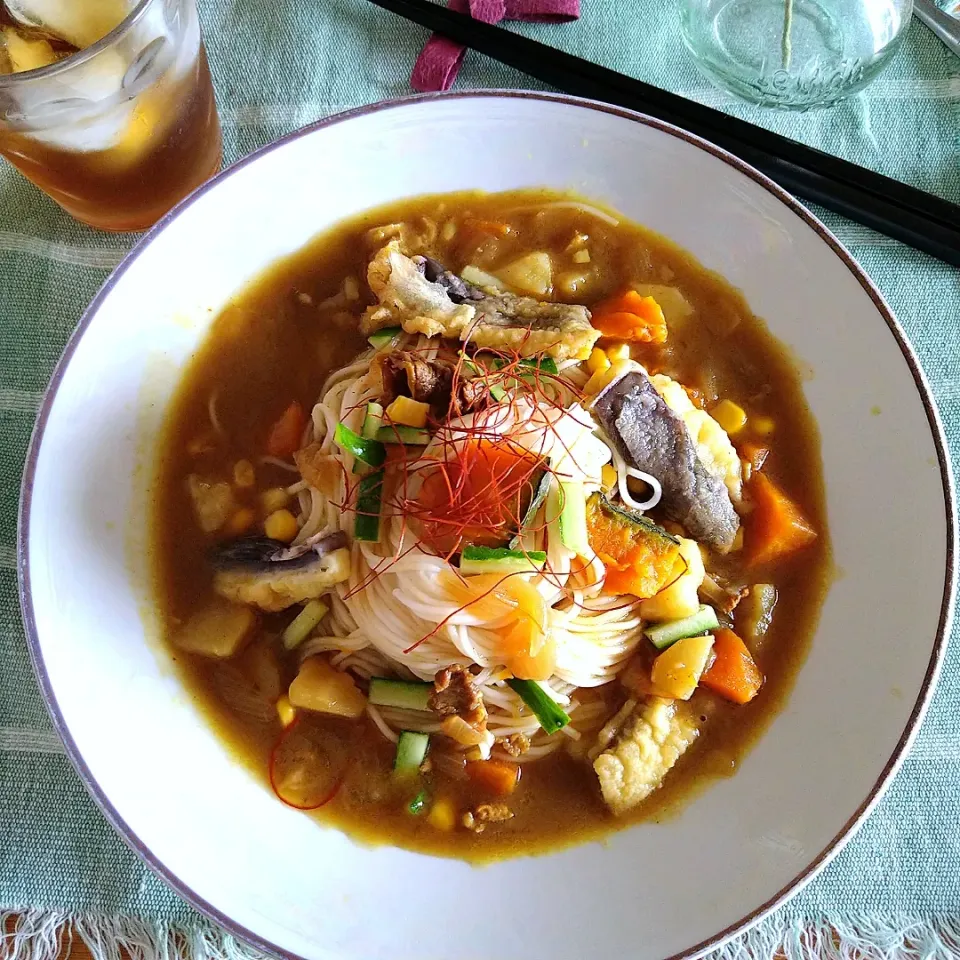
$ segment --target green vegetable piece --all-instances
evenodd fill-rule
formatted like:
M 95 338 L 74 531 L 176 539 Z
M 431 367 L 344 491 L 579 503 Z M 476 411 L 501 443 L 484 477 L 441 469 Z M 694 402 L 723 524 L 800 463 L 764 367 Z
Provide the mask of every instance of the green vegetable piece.
M 429 711 L 429 700 L 434 691 L 434 684 L 429 682 L 407 681 L 381 677 L 374 677 L 370 680 L 368 701 L 374 705 L 421 711 Z
M 376 468 L 381 466 L 386 458 L 386 451 L 383 444 L 377 440 L 364 438 L 348 428 L 342 423 L 337 423 L 334 440 L 340 448 L 369 466 Z
M 404 331 L 399 327 L 389 327 L 380 330 L 368 337 L 368 341 L 375 349 L 380 350 L 393 345 L 397 339 Z
M 430 442 L 431 436 L 426 429 L 397 424 L 381 425 L 376 434 L 376 440 L 383 444 L 426 445 Z
M 366 409 L 365 416 L 361 432 L 363 438 L 368 439 L 376 439 L 377 432 L 382 425 L 384 410 L 381 404 L 374 402 L 368 402 Z
M 422 790 L 409 802 L 407 809 L 409 813 L 415 816 L 420 814 L 426 809 L 428 798 L 427 790 Z
M 408 776 L 416 774 L 426 755 L 429 743 L 429 736 L 424 733 L 403 730 L 399 735 L 393 773 L 398 776 Z
M 562 544 L 581 556 L 591 556 L 586 521 L 586 499 L 582 482 L 578 481 L 558 481 L 550 486 L 547 503 L 548 528 L 555 534 L 559 534 Z
M 525 552 L 501 547 L 469 546 L 464 547 L 461 553 L 459 569 L 463 575 L 473 575 L 487 573 L 500 573 L 533 572 L 541 569 L 546 561 L 546 552 L 533 550 Z
M 330 609 L 325 602 L 315 598 L 307 603 L 285 629 L 281 636 L 284 648 L 289 651 L 295 649 L 305 640 Z
M 707 633 L 719 627 L 719 621 L 713 608 L 702 604 L 696 613 L 682 619 L 661 623 L 646 629 L 644 633 L 658 650 L 663 650 L 679 640 Z
M 357 540 L 372 542 L 380 541 L 380 520 L 384 474 L 382 470 L 378 470 L 362 477 L 359 483 L 354 531 L 354 535 Z
M 536 681 L 515 679 L 511 679 L 506 682 L 521 698 L 532 711 L 539 721 L 542 728 L 551 735 L 557 732 L 570 722 L 570 718 L 553 699 L 548 696 Z
M 534 494 L 526 511 L 517 534 L 511 539 L 508 545 L 511 550 L 517 550 L 521 543 L 523 534 L 527 532 L 532 525 L 541 506 L 544 502 L 550 489 L 552 477 L 549 472 L 543 470 L 538 480 L 533 486 Z

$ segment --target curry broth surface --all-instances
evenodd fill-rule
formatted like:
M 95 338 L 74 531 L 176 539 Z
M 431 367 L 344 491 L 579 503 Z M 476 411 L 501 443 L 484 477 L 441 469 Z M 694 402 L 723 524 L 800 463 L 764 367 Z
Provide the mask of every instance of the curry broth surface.
M 185 476 L 201 467 L 228 477 L 233 463 L 243 458 L 258 464 L 270 426 L 293 399 L 311 409 L 328 374 L 351 361 L 366 345 L 353 320 L 320 324 L 316 304 L 336 293 L 347 274 L 363 278 L 370 251 L 363 234 L 372 227 L 397 221 L 472 217 L 510 222 L 512 234 L 494 241 L 464 230 L 448 243 L 438 241 L 445 266 L 457 272 L 470 262 L 489 271 L 530 250 L 547 250 L 561 258 L 574 232 L 589 233 L 594 280 L 560 299 L 589 305 L 633 282 L 667 283 L 679 287 L 696 312 L 661 348 L 636 351 L 637 359 L 711 395 L 748 403 L 751 416 L 769 416 L 776 424 L 765 471 L 797 501 L 820 534 L 815 544 L 755 579 L 773 581 L 780 593 L 773 624 L 754 655 L 767 680 L 759 696 L 747 706 L 734 706 L 701 689 L 691 701 L 700 712 L 702 734 L 654 794 L 629 816 L 614 818 L 604 806 L 592 767 L 561 752 L 523 765 L 520 783 L 508 801 L 515 818 L 477 835 L 463 828 L 443 833 L 405 810 L 409 796 L 390 777 L 394 748 L 365 717 L 355 722 L 315 715 L 305 721 L 349 740 L 356 759 L 335 799 L 312 815 L 367 842 L 386 843 L 477 861 L 546 850 L 599 837 L 635 821 L 662 819 L 713 777 L 734 774 L 738 761 L 785 702 L 814 630 L 829 579 L 830 561 L 817 431 L 803 397 L 797 369 L 737 291 L 666 239 L 622 219 L 616 228 L 573 207 L 537 208 L 572 197 L 545 190 L 491 195 L 468 193 L 404 200 L 344 222 L 258 277 L 223 310 L 186 371 L 167 416 L 157 476 L 152 560 L 165 637 L 212 596 L 212 573 L 205 559 L 211 540 L 197 529 L 185 485 Z M 270 750 L 282 731 L 274 709 L 262 707 L 293 679 L 293 667 L 282 668 L 279 679 L 263 667 L 264 657 L 291 615 L 265 615 L 259 637 L 232 661 L 214 662 L 169 648 L 188 691 L 233 754 L 265 783 Z M 238 711 L 226 707 L 223 695 L 235 693 L 238 671 L 255 678 L 257 698 Z M 258 465 L 258 489 L 292 483 L 296 476 L 277 467 Z M 476 787 L 446 779 L 443 792 L 461 806 L 477 803 Z M 198 456 L 211 435 L 210 397 L 226 438 Z

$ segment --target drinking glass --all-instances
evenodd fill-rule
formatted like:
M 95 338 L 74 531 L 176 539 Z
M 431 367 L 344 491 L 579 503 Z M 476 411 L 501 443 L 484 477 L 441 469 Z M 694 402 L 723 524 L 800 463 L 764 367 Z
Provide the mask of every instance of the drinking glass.
M 910 21 L 913 0 L 681 0 L 681 28 L 683 39 L 702 73 L 716 85 L 746 100 L 761 105 L 800 110 L 830 106 L 862 89 L 876 77 L 900 46 Z
M 209 69 L 200 35 L 196 0 L 139 0 L 123 21 L 98 42 L 53 64 L 26 72 L 0 75 L 0 153 L 75 218 L 97 228 L 113 231 L 141 230 L 152 225 L 175 204 L 218 170 L 221 158 L 221 135 Z

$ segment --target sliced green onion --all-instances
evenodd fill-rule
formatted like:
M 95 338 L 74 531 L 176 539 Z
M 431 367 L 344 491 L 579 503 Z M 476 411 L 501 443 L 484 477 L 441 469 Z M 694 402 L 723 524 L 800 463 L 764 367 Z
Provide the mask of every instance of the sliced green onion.
M 334 440 L 339 447 L 367 465 L 375 468 L 381 466 L 386 458 L 386 451 L 382 443 L 375 439 L 367 439 L 354 432 L 342 423 L 337 423 Z
M 428 795 L 426 790 L 421 790 L 408 804 L 407 809 L 409 813 L 416 816 L 423 812 L 427 805 Z
M 284 648 L 289 651 L 299 646 L 309 635 L 330 609 L 322 600 L 315 599 L 308 602 L 288 625 L 283 632 L 281 636 Z
M 521 698 L 537 718 L 545 732 L 552 735 L 560 730 L 570 722 L 570 718 L 553 699 L 549 697 L 538 683 L 530 680 L 511 679 L 506 682 Z
M 392 345 L 403 332 L 402 328 L 398 327 L 389 327 L 380 330 L 368 337 L 368 341 L 375 349 L 380 350 Z
M 354 531 L 354 535 L 357 540 L 372 542 L 377 542 L 380 537 L 380 517 L 384 474 L 382 470 L 378 470 L 362 477 L 359 483 Z

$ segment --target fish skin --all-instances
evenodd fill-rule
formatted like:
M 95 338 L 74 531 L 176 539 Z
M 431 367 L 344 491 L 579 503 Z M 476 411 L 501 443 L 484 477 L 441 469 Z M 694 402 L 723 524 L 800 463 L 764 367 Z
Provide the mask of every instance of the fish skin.
M 633 370 L 616 380 L 597 397 L 592 409 L 610 439 L 627 462 L 636 468 L 657 478 L 662 488 L 661 504 L 667 516 L 681 524 L 692 538 L 726 552 L 732 546 L 740 521 L 723 480 L 708 472 L 699 458 L 694 441 L 681 418 L 671 410 L 646 375 L 641 370 Z

